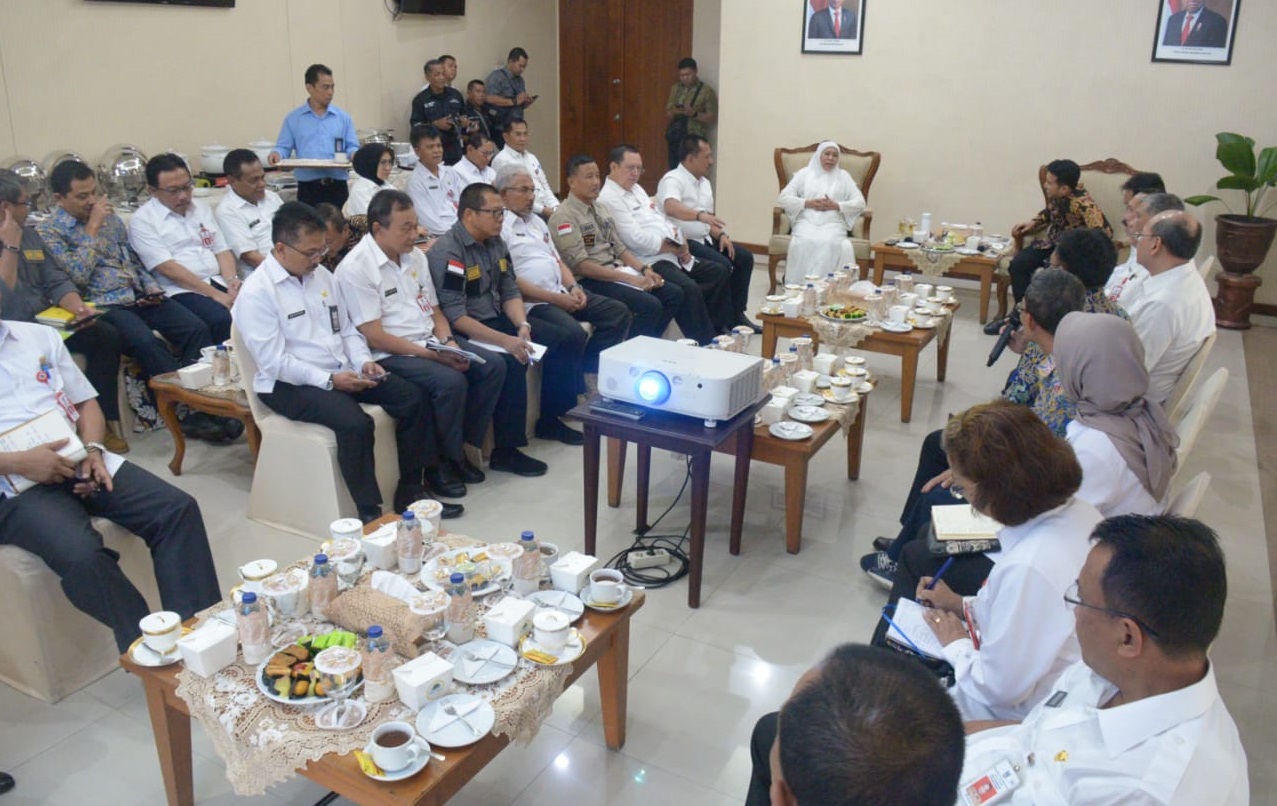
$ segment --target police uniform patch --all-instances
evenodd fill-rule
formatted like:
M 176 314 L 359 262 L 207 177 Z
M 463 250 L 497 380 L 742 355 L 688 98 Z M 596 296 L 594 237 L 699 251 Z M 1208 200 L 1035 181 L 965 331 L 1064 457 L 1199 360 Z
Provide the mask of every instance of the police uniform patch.
M 593 248 L 596 241 L 596 237 L 593 233 L 589 234 L 583 235 L 584 244 L 586 248 Z
M 499 268 L 500 273 L 506 273 L 508 270 L 508 262 L 505 258 L 501 258 L 498 262 Z
M 474 265 L 466 268 L 466 278 L 467 282 L 471 282 L 479 280 L 482 272 L 478 265 Z
M 557 226 L 557 231 L 558 235 L 563 236 L 569 235 L 573 233 L 574 229 L 571 223 L 563 223 Z
M 28 249 L 23 251 L 24 257 L 29 261 L 41 261 L 45 260 L 44 250 L 40 249 Z

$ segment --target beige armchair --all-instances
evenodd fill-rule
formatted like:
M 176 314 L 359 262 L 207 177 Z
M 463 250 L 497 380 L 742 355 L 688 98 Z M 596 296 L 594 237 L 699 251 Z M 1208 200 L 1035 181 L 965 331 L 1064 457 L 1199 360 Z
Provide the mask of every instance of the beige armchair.
M 840 166 L 851 175 L 868 203 L 870 187 L 880 164 L 881 154 L 875 151 L 867 152 L 856 151 L 840 145 Z M 787 255 L 790 239 L 791 223 L 780 207 L 773 207 L 773 230 L 768 245 L 769 294 L 774 293 L 777 286 L 778 266 Z M 813 143 L 807 146 L 796 148 L 775 148 L 774 163 L 778 181 L 778 191 L 783 190 L 796 172 L 807 165 L 819 144 Z M 873 213 L 867 205 L 850 233 L 857 261 L 863 268 L 869 266 L 870 252 L 870 229 Z

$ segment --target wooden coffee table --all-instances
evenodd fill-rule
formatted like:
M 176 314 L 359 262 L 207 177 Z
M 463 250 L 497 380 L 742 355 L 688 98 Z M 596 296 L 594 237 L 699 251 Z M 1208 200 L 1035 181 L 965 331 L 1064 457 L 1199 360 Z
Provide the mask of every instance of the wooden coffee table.
M 476 743 L 465 748 L 445 750 L 446 762 L 430 761 L 421 773 L 399 782 L 379 783 L 363 775 L 353 754 L 329 754 L 297 770 L 304 776 L 358 804 L 445 804 L 511 742 L 507 736 L 490 733 Z M 632 603 L 621 611 L 606 613 L 588 610 L 576 627 L 587 641 L 585 653 L 573 664 L 565 687 L 576 681 L 591 667 L 597 665 L 605 740 L 609 748 L 617 751 L 625 744 L 630 623 L 635 612 L 646 604 L 644 592 L 636 591 Z M 125 654 L 119 659 L 122 667 L 139 678 L 143 683 L 169 805 L 194 805 L 190 715 L 187 706 L 176 693 L 179 665 L 157 668 L 138 666 Z M 393 514 L 366 526 L 366 533 L 395 518 Z M 372 732 L 371 724 L 360 728 Z
M 915 328 L 905 334 L 876 330 L 853 349 L 899 356 L 902 360 L 900 421 L 910 423 L 919 357 L 922 350 L 936 338 L 937 328 L 923 329 Z M 811 323 L 804 317 L 789 317 L 760 313 L 759 318 L 763 324 L 761 356 L 769 361 L 774 355 L 778 338 L 812 337 L 814 350 L 820 341 Z M 945 338 L 937 343 L 937 382 L 945 382 L 948 351 L 952 327 L 952 322 Z M 954 311 L 961 307 L 958 302 L 949 307 Z
M 242 421 L 254 464 L 257 458 L 261 435 L 249 408 L 246 395 L 239 386 L 230 387 L 224 392 L 209 392 L 187 389 L 181 383 L 177 372 L 154 376 L 148 384 L 155 395 L 158 410 L 174 440 L 175 452 L 169 467 L 174 476 L 180 476 L 185 452 L 186 441 L 177 416 L 176 405 L 181 402 L 194 410 L 211 415 L 233 418 Z
M 963 256 L 961 260 L 941 276 L 975 279 L 980 280 L 980 297 L 979 320 L 981 324 L 987 322 L 991 289 L 995 272 L 1001 256 L 989 257 L 980 254 Z M 918 250 L 905 250 L 895 246 L 889 246 L 884 243 L 875 243 L 873 247 L 873 283 L 878 286 L 882 285 L 885 269 L 900 271 L 908 270 L 916 271 L 917 267 L 909 257 L 909 252 Z

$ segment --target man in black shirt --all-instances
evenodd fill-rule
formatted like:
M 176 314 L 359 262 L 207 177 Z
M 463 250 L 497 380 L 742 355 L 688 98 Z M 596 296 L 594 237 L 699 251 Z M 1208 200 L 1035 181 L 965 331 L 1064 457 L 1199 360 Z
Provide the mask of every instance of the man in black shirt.
M 428 85 L 412 100 L 410 121 L 412 125 L 427 123 L 441 130 L 444 150 L 444 164 L 453 165 L 461 159 L 463 152 L 461 137 L 469 126 L 471 120 L 464 114 L 465 100 L 457 90 L 448 86 L 444 66 L 439 60 L 430 60 L 423 66 Z
M 493 140 L 493 120 L 489 114 L 484 111 L 486 104 L 486 85 L 482 80 L 474 79 L 467 84 L 466 102 L 462 114 L 468 121 L 469 125 L 465 132 L 466 135 L 480 133 L 489 139 Z

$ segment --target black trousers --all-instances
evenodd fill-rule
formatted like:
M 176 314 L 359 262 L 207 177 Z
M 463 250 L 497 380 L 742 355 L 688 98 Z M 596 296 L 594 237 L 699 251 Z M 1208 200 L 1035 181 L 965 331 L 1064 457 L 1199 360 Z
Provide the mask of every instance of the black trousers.
M 738 244 L 734 244 L 734 257 L 728 257 L 726 253 L 719 250 L 716 245 L 696 242 L 689 244 L 690 251 L 699 261 L 715 261 L 725 266 L 729 273 L 732 325 L 736 324 L 739 318 L 747 308 L 749 291 L 755 264 L 754 255 Z
M 772 780 L 770 765 L 770 753 L 778 731 L 778 712 L 771 712 L 760 717 L 756 723 L 751 736 L 750 749 L 752 765 L 751 777 L 745 806 L 771 806 L 770 791 Z
M 540 304 L 528 310 L 529 319 L 535 320 L 534 331 L 534 341 L 543 322 L 551 322 L 564 329 L 577 322 L 587 322 L 593 326 L 595 333 L 586 341 L 581 360 L 582 372 L 593 373 L 598 372 L 599 352 L 626 340 L 634 317 L 628 308 L 618 300 L 586 291 L 587 305 L 580 310 L 570 313 L 549 303 Z
M 494 448 L 499 450 L 519 448 L 527 445 L 526 427 L 527 415 L 527 388 L 526 377 L 527 367 L 508 353 L 497 353 L 469 343 L 466 348 L 482 356 L 490 362 L 504 363 L 505 377 L 498 396 L 497 406 L 492 418 L 493 424 Z M 505 315 L 492 319 L 478 320 L 487 327 L 508 335 L 518 335 L 518 329 Z M 549 365 L 543 378 L 543 385 L 549 382 Z
M 176 295 L 170 298 L 183 306 L 201 320 L 207 326 L 212 344 L 220 344 L 229 338 L 232 319 L 229 309 L 212 298 L 193 292 L 189 292 Z
M 925 540 L 913 540 L 906 544 L 901 554 L 888 604 L 893 606 L 900 598 L 915 599 L 917 587 L 922 577 L 935 575 L 947 558 L 932 553 Z M 984 554 L 956 555 L 952 564 L 943 576 L 943 580 L 951 590 L 962 596 L 973 596 L 977 594 L 995 564 Z M 877 646 L 884 646 L 888 625 L 880 617 L 870 643 Z
M 118 386 L 120 358 L 124 342 L 118 329 L 103 317 L 92 324 L 70 335 L 64 343 L 69 352 L 81 354 L 85 359 L 84 375 L 98 393 L 98 402 L 107 421 L 117 421 L 120 417 L 118 402 Z
M 103 318 L 118 330 L 123 340 L 124 350 L 139 363 L 146 378 L 174 371 L 200 359 L 200 348 L 214 344 L 208 326 L 186 307 L 169 298 L 156 305 L 117 307 L 107 309 Z M 153 331 L 158 331 L 177 348 L 180 358 L 176 358 L 164 342 L 156 338 Z
M 17 497 L 0 499 L 0 542 L 25 549 L 42 558 L 60 578 L 63 591 L 74 606 L 112 629 L 121 654 L 140 634 L 138 623 L 150 610 L 142 595 L 118 566 L 118 554 L 104 546 L 102 535 L 91 526 L 90 516 L 101 517 L 117 523 L 140 537 L 149 547 L 163 607 L 178 613 L 184 620 L 218 601 L 221 595 L 201 514 L 196 499 L 127 461 L 113 477 L 113 491 L 103 489 L 91 498 L 79 498 L 63 485 L 36 485 Z
M 684 294 L 681 286 L 668 283 L 650 291 L 644 291 L 627 284 L 583 278 L 578 281 L 588 292 L 619 301 L 633 314 L 630 335 L 640 335 L 660 338 L 683 304 Z
M 355 394 L 276 381 L 273 392 L 258 395 L 263 403 L 281 415 L 297 421 L 315 423 L 333 429 L 336 437 L 338 463 L 350 494 L 361 514 L 381 507 L 382 501 L 375 474 L 374 445 L 374 421 L 358 404 L 365 403 L 381 406 L 395 420 L 400 483 L 420 485 L 427 448 L 427 427 L 421 392 L 416 386 L 392 374 L 376 386 Z
M 427 432 L 427 448 L 422 458 L 424 467 L 435 468 L 441 458 L 460 463 L 464 460 L 463 442 L 480 448 L 493 417 L 505 375 L 505 364 L 499 361 L 473 362 L 464 373 L 435 361 L 411 356 L 391 356 L 378 361 L 384 368 L 420 389 L 426 410 Z M 461 347 L 471 349 L 467 342 L 461 341 Z
M 682 272 L 697 284 L 704 300 L 711 323 L 717 334 L 728 332 L 735 323 L 736 313 L 733 308 L 732 287 L 730 281 L 730 276 L 732 267 L 730 261 L 715 259 L 713 247 L 707 247 L 702 251 L 710 258 L 698 257 L 691 270 Z M 656 264 L 659 271 L 664 265 L 675 265 L 671 257 Z
M 1022 300 L 1034 273 L 1048 262 L 1055 248 L 1041 249 L 1026 247 L 1019 252 L 1012 260 L 1008 268 L 1014 300 L 1017 304 Z
M 659 260 L 652 263 L 652 267 L 665 281 L 665 285 L 678 287 L 683 295 L 683 300 L 675 314 L 675 320 L 685 337 L 693 339 L 703 345 L 712 342 L 719 332 L 711 315 L 706 296 L 697 280 L 684 271 L 676 264 L 667 260 Z M 704 276 L 710 274 L 710 270 L 717 268 L 708 264 L 698 266 Z M 710 287 L 714 289 L 723 289 L 725 283 L 718 282 Z
M 327 178 L 315 180 L 298 181 L 297 200 L 312 206 L 322 203 L 331 203 L 339 209 L 345 204 L 348 197 L 348 185 L 346 181 L 338 179 Z

